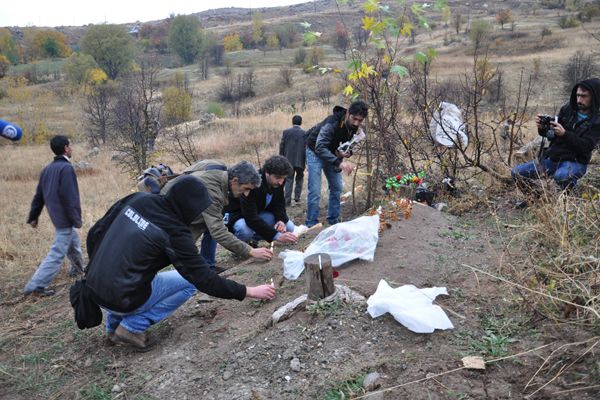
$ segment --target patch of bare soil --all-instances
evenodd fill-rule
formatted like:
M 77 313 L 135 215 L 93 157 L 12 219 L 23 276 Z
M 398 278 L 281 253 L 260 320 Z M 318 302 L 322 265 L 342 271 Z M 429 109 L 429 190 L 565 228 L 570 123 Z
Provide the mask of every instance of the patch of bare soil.
M 396 222 L 381 235 L 373 262 L 355 261 L 340 269 L 336 283 L 343 284 L 368 297 L 373 294 L 379 281 L 384 278 L 394 287 L 409 283 L 419 287 L 446 286 L 450 295 L 439 297 L 436 302 L 445 309 L 455 328 L 430 334 L 416 334 L 405 328 L 388 315 L 373 320 L 366 311 L 366 304 L 340 305 L 312 313 L 303 309 L 273 327 L 269 322 L 275 310 L 306 292 L 303 274 L 298 281 L 286 281 L 282 275 L 282 262 L 279 258 L 267 263 L 239 263 L 226 256 L 224 264 L 231 268 L 224 273 L 243 283 L 254 284 L 268 282 L 273 278 L 278 289 L 276 298 L 271 302 L 249 301 L 237 302 L 196 296 L 169 318 L 151 329 L 151 334 L 160 339 L 155 348 L 145 353 L 138 353 L 123 347 L 107 345 L 101 330 L 78 332 L 75 328 L 65 340 L 68 352 L 47 364 L 68 365 L 74 376 L 59 392 L 59 397 L 75 398 L 83 385 L 101 370 L 106 379 L 98 384 L 130 398 L 285 399 L 320 399 L 341 398 L 340 390 L 352 386 L 352 395 L 378 399 L 505 399 L 521 398 L 537 389 L 577 357 L 576 350 L 584 350 L 590 343 L 570 347 L 536 376 L 526 389 L 527 383 L 551 352 L 570 341 L 562 338 L 582 339 L 570 328 L 535 320 L 511 288 L 473 272 L 463 264 L 494 272 L 503 260 L 504 233 L 490 214 L 458 218 L 425 206 L 414 205 L 411 219 Z M 562 390 L 569 390 L 588 361 L 584 358 L 536 394 L 535 398 L 545 398 Z M 462 356 L 478 354 L 490 361 L 544 346 L 541 350 L 487 364 L 486 371 L 460 369 Z M 27 329 L 41 332 L 58 323 L 52 318 L 38 318 Z M 380 376 L 368 392 L 361 388 L 362 376 L 376 371 Z M 576 391 L 577 399 L 597 399 L 598 390 Z M 15 398 L 19 392 L 10 386 L 0 385 L 6 395 L 0 398 Z M 63 317 L 70 318 L 67 299 L 63 298 Z M 301 207 L 294 207 L 291 213 L 301 217 Z M 567 393 L 552 398 L 573 397 Z M 312 238 L 297 247 L 307 246 Z

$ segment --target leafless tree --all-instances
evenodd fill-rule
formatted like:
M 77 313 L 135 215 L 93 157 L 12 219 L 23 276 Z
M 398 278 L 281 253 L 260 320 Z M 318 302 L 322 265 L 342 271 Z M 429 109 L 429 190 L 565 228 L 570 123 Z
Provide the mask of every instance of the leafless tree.
M 82 106 L 84 114 L 86 131 L 86 135 L 91 145 L 96 146 L 102 144 L 106 144 L 110 137 L 111 109 L 116 89 L 115 85 L 110 83 L 98 83 L 100 84 L 91 85 L 86 88 L 84 101 Z
M 116 149 L 120 154 L 119 160 L 125 169 L 131 172 L 140 173 L 149 163 L 151 154 L 154 150 L 154 144 L 160 129 L 160 118 L 162 106 L 162 102 L 159 96 L 157 77 L 159 66 L 155 59 L 146 59 L 139 63 L 140 69 L 127 75 L 117 94 L 112 109 L 114 119 L 115 143 Z

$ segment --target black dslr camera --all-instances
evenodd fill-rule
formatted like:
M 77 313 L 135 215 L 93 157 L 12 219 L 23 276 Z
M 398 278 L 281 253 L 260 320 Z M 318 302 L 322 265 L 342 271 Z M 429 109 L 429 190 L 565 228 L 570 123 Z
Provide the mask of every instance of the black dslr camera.
M 555 133 L 554 128 L 551 124 L 551 122 L 556 122 L 558 118 L 554 116 L 544 115 L 540 115 L 539 117 L 541 128 L 540 135 L 547 138 L 549 140 L 551 140 L 555 138 Z

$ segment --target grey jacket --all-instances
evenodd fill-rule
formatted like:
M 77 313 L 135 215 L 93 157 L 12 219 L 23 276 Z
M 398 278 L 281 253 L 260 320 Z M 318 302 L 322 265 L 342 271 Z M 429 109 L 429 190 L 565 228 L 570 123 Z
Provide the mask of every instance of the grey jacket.
M 294 125 L 293 127 L 283 131 L 283 133 L 280 144 L 279 155 L 286 157 L 293 167 L 304 169 L 306 161 L 306 144 L 305 131 L 298 125 Z

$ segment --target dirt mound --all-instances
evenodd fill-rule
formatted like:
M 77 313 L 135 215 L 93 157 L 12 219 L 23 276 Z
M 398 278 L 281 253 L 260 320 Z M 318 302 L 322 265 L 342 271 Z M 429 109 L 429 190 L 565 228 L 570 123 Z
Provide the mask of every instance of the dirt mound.
M 269 302 L 247 301 L 241 303 L 218 300 L 198 303 L 198 299 L 191 301 L 169 321 L 157 327 L 153 332 L 163 339 L 157 349 L 143 355 L 131 354 L 133 364 L 150 378 L 143 385 L 142 393 L 158 398 L 180 398 L 201 396 L 215 399 L 320 398 L 341 382 L 350 381 L 374 370 L 382 375 L 379 384 L 388 387 L 459 366 L 460 356 L 448 348 L 455 331 L 437 332 L 428 336 L 411 333 L 387 315 L 374 320 L 366 313 L 366 306 L 338 305 L 311 312 L 301 311 L 284 322 L 269 327 L 270 317 L 277 308 L 305 293 L 303 276 L 297 281 L 283 281 L 281 261 L 277 259 L 267 264 L 251 264 L 235 267 L 229 271 L 233 278 L 245 282 L 264 282 L 273 277 L 279 288 L 276 300 Z M 385 279 L 394 286 L 411 283 L 417 286 L 447 286 L 451 295 L 437 302 L 455 311 L 450 316 L 458 330 L 471 329 L 473 305 L 469 305 L 465 293 L 476 289 L 474 276 L 459 265 L 476 261 L 480 264 L 494 257 L 483 241 L 454 218 L 428 207 L 414 205 L 412 218 L 394 224 L 380 239 L 374 262 L 354 262 L 340 269 L 340 276 L 335 280 L 367 296 L 374 292 L 380 279 Z M 394 392 L 392 398 L 403 392 L 411 398 L 427 398 L 447 391 L 433 382 Z M 456 390 L 483 394 L 486 378 L 478 378 L 475 383 L 463 383 L 464 376 L 456 375 L 453 379 L 458 386 Z M 487 390 L 506 387 L 506 382 L 487 383 Z M 462 320 L 457 314 L 470 316 Z

